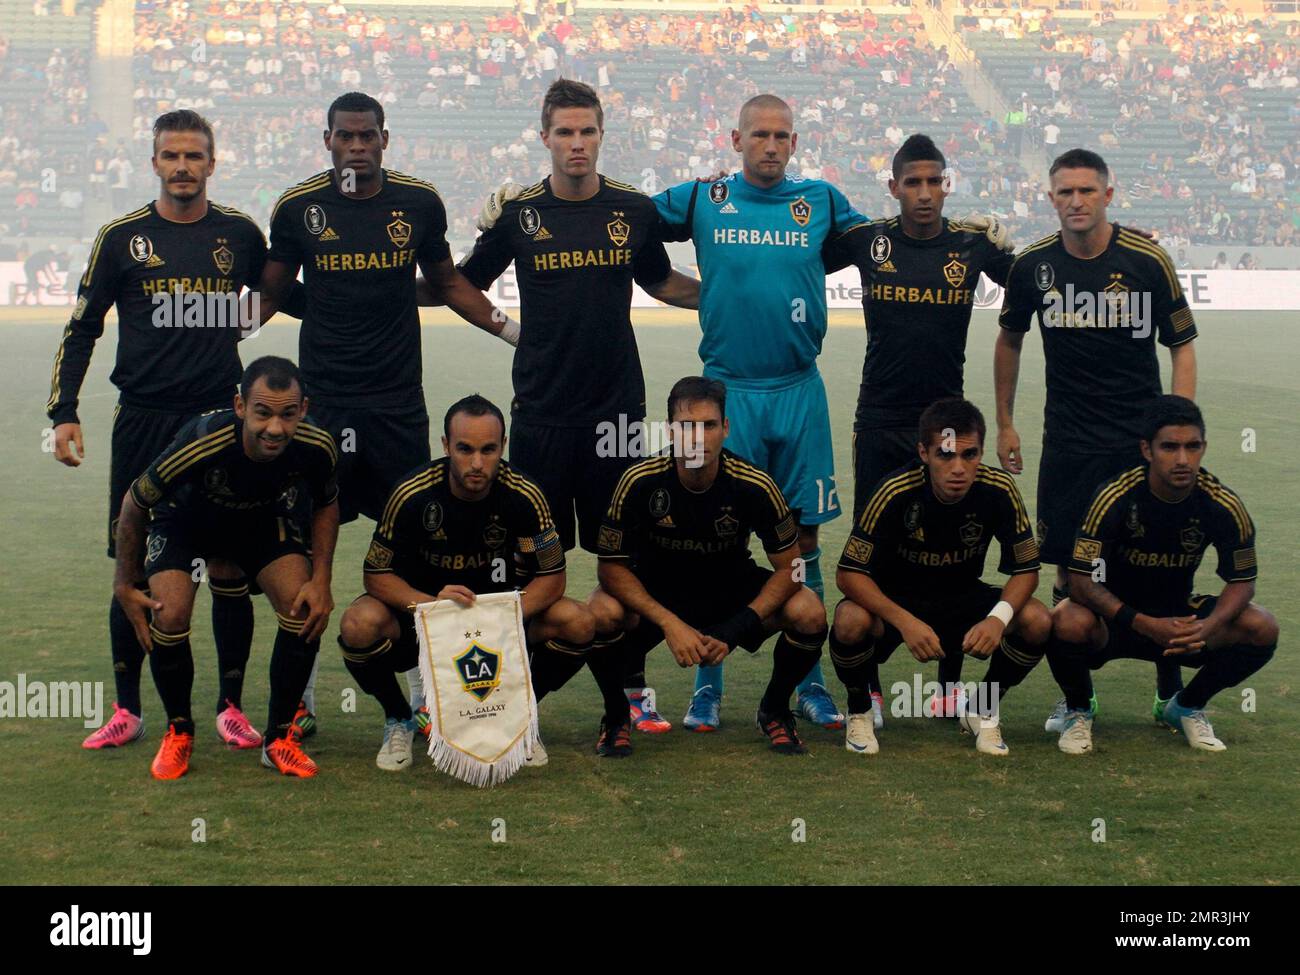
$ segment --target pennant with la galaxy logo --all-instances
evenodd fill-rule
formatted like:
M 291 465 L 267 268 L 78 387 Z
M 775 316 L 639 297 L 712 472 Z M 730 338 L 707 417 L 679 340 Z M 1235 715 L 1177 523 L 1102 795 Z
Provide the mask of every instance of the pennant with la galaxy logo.
M 498 784 L 513 776 L 539 742 L 536 699 L 532 687 L 519 592 L 481 594 L 468 609 L 448 599 L 415 606 L 415 622 L 420 645 L 420 664 L 431 720 L 429 755 L 440 770 L 480 788 Z

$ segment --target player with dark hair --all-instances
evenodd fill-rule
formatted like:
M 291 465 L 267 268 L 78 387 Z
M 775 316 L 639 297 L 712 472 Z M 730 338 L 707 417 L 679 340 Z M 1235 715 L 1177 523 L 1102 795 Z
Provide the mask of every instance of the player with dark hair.
M 395 482 L 407 472 L 430 460 L 429 421 L 422 388 L 421 343 L 416 291 L 417 266 L 441 298 L 463 318 L 493 334 L 500 333 L 505 321 L 494 321 L 492 305 L 455 269 L 446 240 L 447 218 L 441 197 L 431 184 L 381 166 L 388 139 L 382 104 L 367 94 L 352 92 L 340 96 L 329 106 L 324 141 L 333 166 L 284 192 L 271 215 L 271 247 L 261 284 L 263 321 L 282 305 L 301 267 L 305 286 L 305 308 L 299 336 L 300 362 L 312 395 L 315 419 L 332 434 L 340 448 L 340 517 L 345 524 L 361 515 L 378 520 Z M 311 690 L 298 719 L 306 735 L 316 729 Z M 418 674 L 409 675 L 414 698 L 419 696 Z
M 1062 228 L 1018 253 L 1008 279 L 994 359 L 999 461 L 1013 475 L 1024 470 L 1020 437 L 1014 425 L 1014 407 L 1023 338 L 1035 317 L 1040 326 L 1046 363 L 1046 407 L 1037 490 L 1037 528 L 1042 560 L 1057 567 L 1053 593 L 1054 603 L 1065 597 L 1072 542 L 1095 486 L 1140 463 L 1141 412 L 1162 393 L 1156 342 L 1170 349 L 1173 394 L 1195 398 L 1197 329 L 1169 255 L 1139 232 L 1107 221 L 1107 207 L 1114 193 L 1105 161 L 1091 150 L 1072 149 L 1055 158 L 1050 170 L 1050 194 Z M 1157 666 L 1157 686 L 1153 712 L 1158 720 L 1181 684 L 1180 669 L 1164 661 Z
M 242 371 L 236 345 L 242 337 L 238 294 L 257 283 L 266 258 L 266 242 L 257 224 L 243 212 L 208 201 L 207 184 L 215 169 L 215 147 L 210 124 L 195 111 L 177 110 L 160 115 L 154 123 L 153 170 L 160 179 L 157 200 L 106 224 L 97 235 L 78 288 L 78 298 L 55 357 L 47 412 L 54 426 L 56 460 L 73 468 L 85 457 L 77 402 L 95 342 L 103 333 L 105 314 L 116 304 L 118 318 L 116 362 L 110 379 L 120 392 L 111 435 L 108 531 L 108 556 L 115 557 L 116 518 L 129 486 L 190 419 L 209 410 L 227 408 Z M 220 685 L 216 709 L 218 733 L 231 747 L 256 747 L 262 741 L 242 711 L 242 688 L 253 632 L 253 612 L 247 578 L 232 565 L 212 560 L 207 565 Z M 118 599 L 110 603 L 109 634 L 117 696 L 112 717 L 82 743 L 88 749 L 123 746 L 144 736 L 139 678 L 145 656 Z M 165 320 L 184 299 L 182 293 L 205 301 L 215 295 L 230 298 L 227 321 L 206 321 L 209 305 L 200 303 L 196 312 L 209 327 L 183 327 L 197 323 Z
M 851 264 L 860 272 L 867 341 L 852 437 L 854 472 L 854 521 L 858 520 L 867 501 L 883 477 L 916 459 L 917 422 L 928 405 L 942 398 L 962 396 L 967 334 L 981 272 L 999 285 L 1005 285 L 1014 249 L 996 218 L 978 218 L 977 226 L 943 217 L 949 177 L 944 156 L 928 135 L 912 134 L 894 154 L 889 193 L 899 202 L 899 215 L 859 225 L 829 240 L 823 254 L 828 274 Z M 882 697 L 877 667 L 867 664 L 875 729 L 883 725 Z M 958 682 L 964 655 L 954 654 L 939 660 L 941 685 Z
M 520 589 L 535 691 L 538 699 L 564 685 L 589 659 L 595 626 L 585 605 L 565 597 L 565 554 L 541 489 L 501 459 L 506 443 L 504 418 L 497 406 L 476 394 L 454 403 L 445 415 L 442 445 L 446 456 L 422 465 L 399 482 L 378 522 L 365 561 L 365 590 L 342 615 L 339 640 L 347 668 L 364 691 L 378 699 L 387 719 L 376 765 L 386 771 L 402 771 L 411 764 L 415 720 L 394 675 L 418 665 L 418 641 L 411 609 L 418 604 L 446 598 L 470 606 L 478 594 Z M 527 760 L 534 766 L 547 762 L 540 745 Z M 620 687 L 613 688 L 615 707 L 627 708 Z
M 804 753 L 789 701 L 798 683 L 819 658 L 826 635 L 825 611 L 817 595 L 797 581 L 794 562 L 799 552 L 797 523 L 771 476 L 722 447 L 728 433 L 725 386 L 717 380 L 689 376 L 675 384 L 667 400 L 673 450 L 629 467 L 616 488 L 600 533 L 599 589 L 590 601 L 599 637 L 616 644 L 623 633 L 652 646 L 664 639 L 680 667 L 718 663 L 739 645 L 754 653 L 769 636 L 779 630 L 770 682 L 757 710 L 756 722 L 775 751 L 790 754 Z M 773 568 L 769 571 L 756 565 L 747 549 L 751 533 L 758 533 Z M 615 755 L 631 753 L 627 723 L 618 729 L 611 747 Z
M 291 776 L 312 777 L 318 768 L 302 750 L 293 719 L 333 605 L 329 586 L 338 525 L 335 446 L 329 434 L 306 419 L 308 403 L 298 368 L 288 360 L 266 355 L 245 369 L 232 409 L 214 411 L 191 421 L 133 483 L 123 500 L 117 530 L 115 594 L 141 648 L 150 655 L 151 670 L 170 723 L 150 770 L 157 779 L 175 779 L 187 773 L 195 736 L 190 704 L 194 670 L 189 634 L 196 582 L 192 574 L 196 561 L 220 558 L 243 570 L 271 600 L 279 624 L 270 663 L 270 704 L 261 762 Z
M 1069 755 L 1092 751 L 1092 683 L 1089 672 L 1117 658 L 1134 658 L 1199 668 L 1195 677 L 1164 704 L 1162 721 L 1183 733 L 1192 749 L 1224 751 L 1204 712 L 1213 695 L 1237 685 L 1262 668 L 1274 655 L 1280 633 L 1272 613 L 1253 602 L 1257 572 L 1254 524 L 1239 497 L 1200 465 L 1207 446 L 1202 412 L 1187 398 L 1164 394 L 1150 403 L 1140 421 L 1142 464 L 1099 486 L 1081 522 L 1070 559 L 1069 598 L 1055 607 L 1049 663 L 1066 697 L 1047 721 L 1047 730 L 1060 732 L 1059 747 Z M 1196 572 L 1209 545 L 1218 551 L 1217 575 L 1226 583 L 1218 596 L 1192 595 Z
M 550 85 L 542 105 L 540 138 L 551 154 L 552 175 L 508 199 L 518 188 L 504 185 L 490 200 L 480 224 L 484 229 L 460 269 L 477 287 L 486 289 L 514 262 L 521 301 L 521 329 L 512 369 L 511 464 L 535 479 L 545 492 L 566 551 L 576 545 L 596 552 L 599 528 L 613 490 L 630 460 L 625 451 L 606 452 L 600 445 L 605 429 L 626 429 L 645 420 L 645 383 L 630 314 L 633 281 L 659 300 L 689 309 L 698 306 L 699 282 L 673 270 L 657 232 L 658 218 L 654 203 L 636 188 L 601 174 L 596 167 L 604 134 L 602 106 L 594 89 L 580 82 L 562 79 Z M 640 731 L 659 733 L 672 727 L 653 710 L 653 691 L 644 688 L 644 674 L 636 674 L 627 687 Z M 625 679 L 612 657 L 597 654 L 590 661 L 603 687 Z M 618 672 L 603 673 L 606 662 Z
M 858 754 L 875 754 L 879 748 L 870 714 L 868 675 L 903 642 L 918 662 L 968 654 L 989 660 L 989 668 L 974 695 L 957 695 L 957 716 L 974 735 L 979 752 L 1002 757 L 1009 753 L 1000 731 L 999 701 L 1009 689 L 1021 683 L 1044 654 L 1052 626 L 1048 610 L 1032 596 L 1038 581 L 1038 553 L 1027 511 L 1010 475 L 981 464 L 986 424 L 980 411 L 966 400 L 951 397 L 930 405 L 920 417 L 917 448 L 919 460 L 883 479 L 868 500 L 846 544 L 838 567 L 837 584 L 845 597 L 836 608 L 830 641 L 832 661 L 850 696 L 846 748 Z M 1001 545 L 1000 571 L 1010 577 L 1000 590 L 981 581 L 986 555 L 994 537 Z

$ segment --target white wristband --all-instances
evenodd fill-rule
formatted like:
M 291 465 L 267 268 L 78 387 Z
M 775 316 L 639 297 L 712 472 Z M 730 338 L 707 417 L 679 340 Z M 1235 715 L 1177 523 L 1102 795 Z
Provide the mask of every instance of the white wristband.
M 501 330 L 497 336 L 514 348 L 518 345 L 521 328 L 519 324 L 511 319 L 507 319 Z
M 999 619 L 1005 626 L 1009 624 L 1014 616 L 1014 611 L 1011 605 L 1003 599 L 993 607 L 987 615 Z

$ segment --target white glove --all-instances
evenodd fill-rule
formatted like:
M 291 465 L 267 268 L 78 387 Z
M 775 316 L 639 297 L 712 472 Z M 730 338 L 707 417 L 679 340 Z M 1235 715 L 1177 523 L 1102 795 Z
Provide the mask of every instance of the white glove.
M 476 221 L 476 225 L 480 231 L 486 231 L 492 228 L 501 216 L 505 204 L 520 195 L 526 187 L 513 182 L 507 181 L 501 185 L 489 195 Z
M 983 230 L 987 239 L 1002 251 L 1014 253 L 1015 247 L 1010 239 L 1010 235 L 1006 226 L 992 214 L 976 214 L 963 218 L 960 222 L 976 230 Z

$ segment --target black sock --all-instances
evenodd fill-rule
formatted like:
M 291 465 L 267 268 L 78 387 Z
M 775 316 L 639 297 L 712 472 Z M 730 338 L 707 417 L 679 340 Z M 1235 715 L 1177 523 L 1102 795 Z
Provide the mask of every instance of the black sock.
M 230 580 L 208 580 L 212 596 L 212 624 L 219 671 L 219 692 L 217 702 L 217 714 L 223 712 L 228 704 L 242 710 L 242 692 L 247 664 L 250 656 L 254 625 L 254 615 L 247 578 L 241 578 Z
M 1087 660 L 1088 650 L 1086 644 L 1068 643 L 1053 635 L 1048 641 L 1046 654 L 1051 672 L 1064 693 L 1068 708 L 1075 710 L 1089 710 L 1093 687 Z
M 790 714 L 789 701 L 796 687 L 808 673 L 821 656 L 821 648 L 828 635 L 824 629 L 821 633 L 811 636 L 799 634 L 794 638 L 783 632 L 775 645 L 772 676 L 758 708 L 769 717 L 782 717 Z
M 194 669 L 189 630 L 173 634 L 163 633 L 151 624 L 150 630 L 153 642 L 153 649 L 149 656 L 151 671 L 165 711 L 168 723 L 179 733 L 194 734 L 194 726 L 192 718 L 191 699 Z
M 1069 597 L 1069 591 L 1068 587 L 1061 587 L 1053 584 L 1052 591 L 1052 606 L 1054 607 Z
M 587 664 L 601 692 L 604 704 L 604 720 L 607 727 L 616 728 L 630 721 L 630 705 L 624 689 L 627 670 L 624 640 L 596 642 L 587 655 Z
M 535 696 L 539 702 L 549 693 L 563 687 L 586 663 L 588 648 L 580 648 L 562 641 L 547 641 L 529 644 L 533 688 Z
M 837 677 L 847 690 L 848 699 L 847 707 L 850 714 L 865 714 L 871 709 L 870 682 L 873 672 L 878 678 L 878 667 L 874 662 L 874 642 L 869 638 L 857 644 L 847 644 L 838 639 L 832 630 L 829 635 L 830 655 Z
M 264 736 L 267 744 L 287 734 L 313 667 L 319 647 L 319 639 L 309 643 L 302 638 L 303 621 L 290 618 L 277 613 L 278 626 L 270 663 L 270 698 L 268 706 L 268 727 Z
M 1267 664 L 1276 650 L 1276 643 L 1263 647 L 1244 643 L 1221 647 L 1215 650 L 1201 651 L 1207 655 L 1206 662 L 1188 684 L 1177 696 L 1181 706 L 1195 710 L 1203 709 L 1214 695 L 1227 688 L 1234 687 Z
M 1020 684 L 1040 661 L 1046 650 L 1046 645 L 1032 646 L 1017 635 L 1003 636 L 1000 646 L 991 655 L 987 672 L 977 691 L 976 700 L 971 703 L 976 711 L 985 716 L 996 715 L 999 702 L 1011 688 Z
M 141 674 L 145 654 L 125 613 L 115 598 L 111 601 L 109 615 L 109 633 L 116 691 L 116 703 L 138 717 L 142 714 L 141 694 L 140 690 Z
M 646 684 L 645 664 L 648 654 L 663 638 L 653 627 L 643 626 L 626 632 L 622 636 L 622 654 L 626 671 L 623 681 L 624 688 L 644 688 Z M 614 642 L 612 637 L 609 642 Z
M 375 698 L 381 705 L 387 719 L 408 720 L 413 717 L 409 702 L 399 683 L 390 655 L 392 640 L 381 639 L 366 647 L 354 648 L 348 645 L 339 636 L 338 641 L 344 658 L 345 666 L 363 692 Z
M 938 680 L 945 695 L 949 688 L 960 682 L 966 654 L 957 651 L 945 650 L 946 655 L 938 660 Z
M 1159 699 L 1167 701 L 1183 689 L 1182 668 L 1176 659 L 1166 658 L 1161 658 L 1156 661 L 1156 692 Z

